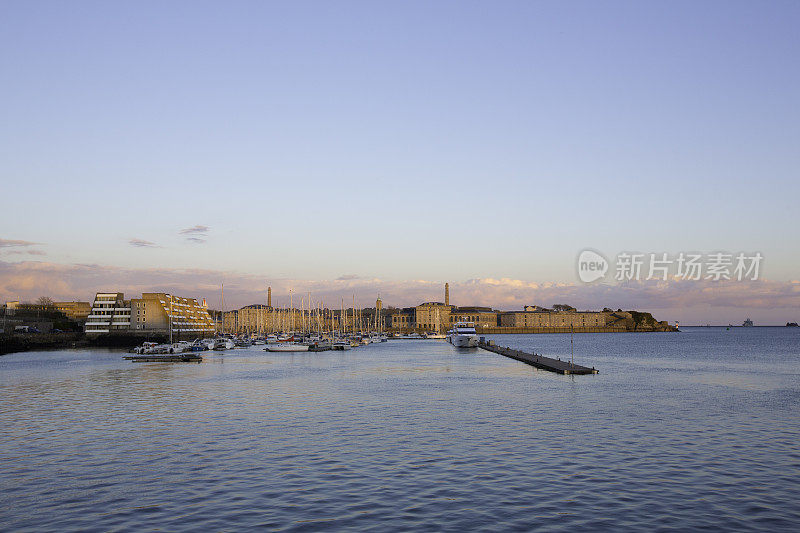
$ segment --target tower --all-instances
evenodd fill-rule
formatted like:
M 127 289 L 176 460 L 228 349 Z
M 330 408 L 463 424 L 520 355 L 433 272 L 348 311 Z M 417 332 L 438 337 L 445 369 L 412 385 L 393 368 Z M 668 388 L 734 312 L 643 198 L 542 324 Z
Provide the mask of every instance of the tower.
M 270 308 L 272 307 L 271 302 L 271 287 L 272 286 L 268 287 L 267 296 L 267 307 Z
M 445 305 L 447 306 L 451 305 L 449 303 L 449 283 L 445 283 Z

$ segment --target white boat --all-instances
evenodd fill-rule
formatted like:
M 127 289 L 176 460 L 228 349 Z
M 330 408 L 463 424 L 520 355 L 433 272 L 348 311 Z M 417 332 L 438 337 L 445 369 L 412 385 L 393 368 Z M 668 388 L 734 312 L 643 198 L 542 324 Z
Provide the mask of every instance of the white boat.
M 282 343 L 268 344 L 264 351 L 275 352 L 304 352 L 308 351 L 309 347 L 308 345 L 290 342 L 280 342 Z
M 145 342 L 140 346 L 135 347 L 132 351 L 136 354 L 150 354 L 155 353 L 155 350 L 159 343 L 151 342 Z
M 447 338 L 445 334 L 437 333 L 429 333 L 425 335 L 425 338 L 430 339 L 443 339 Z
M 479 339 L 473 323 L 467 322 L 457 322 L 447 334 L 447 341 L 456 347 L 477 347 Z
M 225 350 L 232 349 L 236 346 L 232 340 L 225 338 L 220 338 L 215 340 L 214 345 L 214 350 Z
M 341 351 L 350 350 L 352 347 L 349 340 L 343 339 L 337 339 L 332 345 L 332 349 Z

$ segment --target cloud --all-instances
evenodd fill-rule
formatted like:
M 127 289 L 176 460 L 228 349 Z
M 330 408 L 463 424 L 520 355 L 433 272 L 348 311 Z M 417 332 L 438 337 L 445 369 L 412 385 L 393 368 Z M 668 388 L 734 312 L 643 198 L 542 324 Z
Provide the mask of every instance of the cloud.
M 137 238 L 133 238 L 128 241 L 131 246 L 143 248 L 159 248 L 160 246 L 150 241 L 139 239 Z
M 348 281 L 360 279 L 360 276 L 356 274 L 346 274 L 338 277 L 337 279 L 337 281 Z
M 0 248 L 13 247 L 23 247 L 36 245 L 41 243 L 30 242 L 30 241 L 7 239 L 0 239 Z
M 182 235 L 206 235 L 210 230 L 209 226 L 201 225 L 195 225 L 195 226 L 181 230 L 179 233 Z
M 210 230 L 209 226 L 201 225 L 195 225 L 195 226 L 183 229 L 178 233 L 181 235 L 186 235 L 186 241 L 191 242 L 197 244 L 202 244 L 206 242 L 205 238 Z
M 87 302 L 98 290 L 124 291 L 128 297 L 146 292 L 172 291 L 182 296 L 208 299 L 210 307 L 220 307 L 220 285 L 224 280 L 226 309 L 266 302 L 266 285 L 272 286 L 273 306 L 289 305 L 289 289 L 293 290 L 295 302 L 310 292 L 313 302 L 323 302 L 329 308 L 351 305 L 355 294 L 357 306 L 373 306 L 379 292 L 385 306 L 410 307 L 425 301 L 444 301 L 444 282 L 440 280 L 388 280 L 367 277 L 354 279 L 302 280 L 225 271 L 196 269 L 126 268 L 103 265 L 67 265 L 38 261 L 8 262 L 0 261 L 0 301 L 22 298 L 32 300 L 45 294 L 56 300 L 78 298 Z M 780 324 L 800 320 L 800 281 L 682 281 L 678 280 L 627 282 L 619 284 L 586 284 L 537 282 L 506 278 L 476 278 L 471 280 L 450 282 L 451 303 L 455 305 L 484 305 L 503 310 L 519 310 L 525 305 L 551 306 L 555 303 L 570 304 L 582 310 L 589 309 L 599 310 L 604 307 L 651 311 L 660 320 L 680 320 L 682 324 L 729 323 L 739 324 L 748 316 L 759 324 Z
M 48 255 L 44 251 L 38 250 L 11 250 L 5 253 L 8 255 L 24 255 L 43 256 Z

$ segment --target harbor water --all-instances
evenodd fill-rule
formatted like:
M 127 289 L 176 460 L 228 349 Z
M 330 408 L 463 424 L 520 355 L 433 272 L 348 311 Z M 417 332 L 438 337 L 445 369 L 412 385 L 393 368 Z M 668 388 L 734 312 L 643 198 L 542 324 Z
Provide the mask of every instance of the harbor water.
M 205 353 L 203 363 L 129 363 L 122 352 L 96 349 L 20 353 L 0 356 L 0 530 L 234 530 L 255 527 L 278 530 L 504 530 L 559 529 L 564 531 L 694 529 L 800 531 L 800 328 L 686 328 L 680 333 L 574 335 L 575 362 L 601 370 L 597 375 L 562 377 L 480 349 L 457 350 L 442 340 L 392 341 L 343 352 L 265 353 L 260 347 Z M 570 357 L 570 335 L 488 336 L 500 344 L 563 359 Z

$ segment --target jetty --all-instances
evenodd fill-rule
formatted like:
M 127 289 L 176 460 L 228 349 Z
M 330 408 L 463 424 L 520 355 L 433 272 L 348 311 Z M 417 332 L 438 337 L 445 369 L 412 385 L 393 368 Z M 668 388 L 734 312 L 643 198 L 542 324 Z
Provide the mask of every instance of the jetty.
M 134 362 L 202 362 L 203 358 L 199 355 L 191 353 L 185 353 L 183 354 L 179 354 L 161 355 L 157 354 L 149 355 L 141 355 L 125 356 L 124 359 Z
M 598 369 L 573 364 L 568 361 L 564 361 L 547 357 L 534 353 L 529 353 L 507 347 L 498 346 L 492 341 L 486 341 L 482 338 L 478 345 L 482 349 L 508 357 L 530 365 L 537 368 L 565 375 L 572 374 L 582 375 L 599 373 Z

